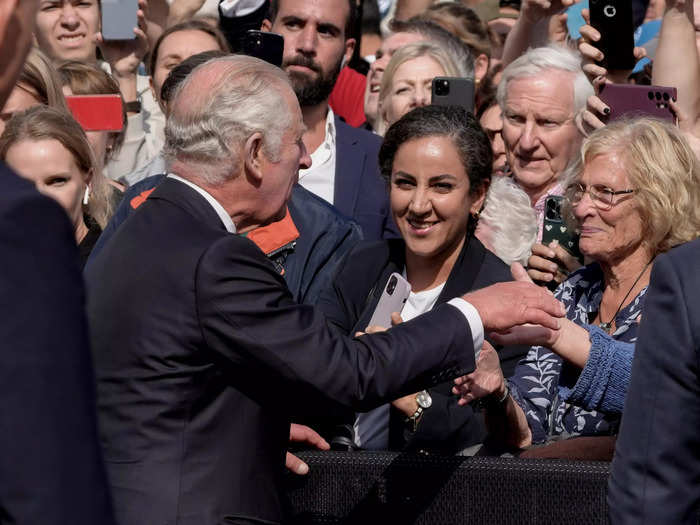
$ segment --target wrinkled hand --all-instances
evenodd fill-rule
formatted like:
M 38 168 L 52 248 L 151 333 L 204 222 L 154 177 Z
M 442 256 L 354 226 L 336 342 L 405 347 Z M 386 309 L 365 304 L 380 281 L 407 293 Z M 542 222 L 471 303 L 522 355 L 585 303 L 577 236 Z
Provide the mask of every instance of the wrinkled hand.
M 302 442 L 310 444 L 321 450 L 329 450 L 330 446 L 320 435 L 308 426 L 292 423 L 290 427 L 290 441 L 295 442 Z M 304 475 L 308 473 L 309 469 L 308 465 L 295 455 L 287 451 L 286 458 L 286 468 L 291 471 L 299 475 Z
M 568 17 L 567 13 L 560 13 L 552 16 L 549 23 L 548 30 L 548 41 L 551 43 L 558 43 L 563 45 L 566 43 L 569 33 L 567 23 Z
M 600 40 L 601 36 L 600 32 L 590 25 L 590 14 L 588 9 L 582 9 L 582 15 L 586 23 L 580 28 L 581 38 L 579 42 L 578 48 L 583 58 L 582 69 L 592 83 L 596 77 L 603 77 L 605 82 L 620 83 L 626 83 L 632 70 L 613 70 L 609 71 L 598 63 L 604 58 L 604 53 L 596 47 L 596 43 Z M 634 47 L 633 53 L 636 60 L 638 61 L 646 56 L 646 50 L 641 47 Z
M 476 370 L 470 374 L 456 378 L 452 392 L 460 396 L 458 404 L 463 406 L 475 400 L 491 395 L 502 396 L 505 389 L 505 382 L 497 352 L 488 342 L 485 341 L 476 363 Z
M 141 62 L 148 51 L 147 24 L 148 0 L 138 0 L 139 9 L 137 13 L 137 27 L 134 29 L 135 39 L 126 41 L 105 41 L 99 32 L 95 35 L 95 39 L 101 51 L 104 58 L 110 65 L 113 74 L 116 78 L 135 75 Z
M 521 4 L 520 17 L 527 22 L 534 24 L 545 18 L 555 15 L 566 9 L 577 2 L 579 0 L 523 0 Z
M 515 326 L 522 325 L 527 323 L 538 324 L 556 331 L 559 326 L 559 319 L 566 314 L 563 305 L 553 297 L 549 291 L 527 282 L 503 282 L 466 294 L 463 298 L 477 309 L 486 332 L 503 332 Z
M 559 283 L 563 282 L 567 277 L 569 273 L 581 267 L 579 261 L 555 241 L 553 241 L 547 246 L 540 243 L 535 243 L 532 248 L 532 254 L 528 260 L 528 268 L 527 273 L 533 281 L 548 283 L 552 281 Z M 563 267 L 567 272 L 561 271 Z

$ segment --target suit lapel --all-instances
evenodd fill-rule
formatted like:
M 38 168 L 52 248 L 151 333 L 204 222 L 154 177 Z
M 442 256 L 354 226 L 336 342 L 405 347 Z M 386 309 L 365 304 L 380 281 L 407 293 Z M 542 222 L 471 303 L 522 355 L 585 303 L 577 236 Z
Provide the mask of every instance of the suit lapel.
M 346 125 L 335 115 L 336 137 L 336 162 L 334 186 L 334 206 L 343 214 L 348 217 L 353 217 L 359 193 L 361 179 L 363 175 L 366 161 L 366 154 L 363 149 L 357 146 L 357 140 L 353 140 L 345 131 Z

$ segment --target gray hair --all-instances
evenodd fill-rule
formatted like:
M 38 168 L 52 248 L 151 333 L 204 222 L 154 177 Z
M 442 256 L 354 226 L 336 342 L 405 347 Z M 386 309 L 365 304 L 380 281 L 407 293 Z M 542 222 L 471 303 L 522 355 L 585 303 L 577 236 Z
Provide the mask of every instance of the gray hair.
M 574 106 L 573 110 L 574 114 L 586 106 L 587 98 L 595 93 L 581 67 L 581 58 L 580 54 L 564 46 L 553 44 L 547 46 L 531 49 L 507 66 L 502 73 L 502 77 L 497 89 L 497 99 L 501 108 L 505 109 L 508 82 L 517 79 L 538 76 L 549 70 L 560 70 L 573 74 Z
M 424 20 L 414 17 L 407 21 L 392 20 L 391 25 L 391 30 L 396 33 L 401 32 L 421 34 L 426 40 L 435 44 L 444 50 L 458 67 L 459 77 L 474 79 L 474 58 L 468 46 L 457 37 L 437 24 L 431 21 Z
M 513 181 L 509 178 L 501 176 L 495 176 L 492 181 L 486 196 L 484 207 L 480 215 L 477 229 L 485 227 L 489 230 L 488 240 L 485 242 L 496 255 L 508 265 L 514 262 L 519 262 L 526 265 L 531 252 L 532 245 L 536 242 L 538 230 L 537 217 L 527 194 Z
M 282 137 L 291 124 L 292 117 L 282 87 L 289 84 L 286 74 L 280 69 L 256 58 L 242 55 L 232 55 L 210 60 L 199 66 L 180 84 L 173 95 L 170 115 L 166 123 L 164 153 L 169 168 L 182 164 L 187 165 L 209 184 L 218 185 L 236 176 L 242 168 L 238 150 L 251 135 L 259 131 L 263 136 L 263 151 L 273 163 L 279 160 Z

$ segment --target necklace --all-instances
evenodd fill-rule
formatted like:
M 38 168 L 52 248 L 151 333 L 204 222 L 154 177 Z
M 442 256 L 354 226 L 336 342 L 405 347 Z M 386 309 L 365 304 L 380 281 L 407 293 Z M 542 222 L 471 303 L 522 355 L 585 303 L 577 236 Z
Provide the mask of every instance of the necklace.
M 632 291 L 639 281 L 653 260 L 652 258 L 645 266 L 642 271 L 638 276 L 620 303 L 617 309 L 612 317 L 608 322 L 600 322 L 598 326 L 607 333 L 609 334 L 612 327 L 612 324 L 620 311 L 623 305 Z M 601 316 L 601 321 L 602 321 L 602 314 Z

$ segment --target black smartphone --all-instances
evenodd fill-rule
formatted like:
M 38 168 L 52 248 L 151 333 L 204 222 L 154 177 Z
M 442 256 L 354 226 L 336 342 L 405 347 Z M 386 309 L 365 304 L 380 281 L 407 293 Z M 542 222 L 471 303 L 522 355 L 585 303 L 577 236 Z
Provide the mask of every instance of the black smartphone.
M 562 206 L 564 199 L 562 196 L 556 196 L 552 195 L 545 199 L 545 212 L 543 220 L 542 240 L 542 244 L 547 246 L 554 240 L 558 241 L 559 245 L 581 262 L 583 262 L 583 257 L 579 249 L 579 235 L 568 226 L 562 215 Z
M 431 104 L 443 106 L 460 106 L 473 114 L 474 108 L 475 89 L 473 80 L 467 78 L 457 77 L 437 77 L 433 79 L 431 91 Z
M 590 24 L 601 33 L 601 38 L 595 45 L 604 53 L 604 59 L 599 63 L 608 70 L 630 70 L 634 68 L 636 61 L 633 53 L 634 45 L 634 24 L 632 4 L 631 0 L 589 0 Z
M 282 35 L 275 33 L 256 30 L 248 30 L 243 36 L 241 42 L 241 53 L 259 58 L 279 67 L 282 65 L 284 46 L 284 39 Z
M 136 38 L 133 30 L 137 27 L 137 23 L 138 0 L 102 0 L 101 5 L 101 31 L 103 39 L 107 41 L 116 40 L 132 40 Z

